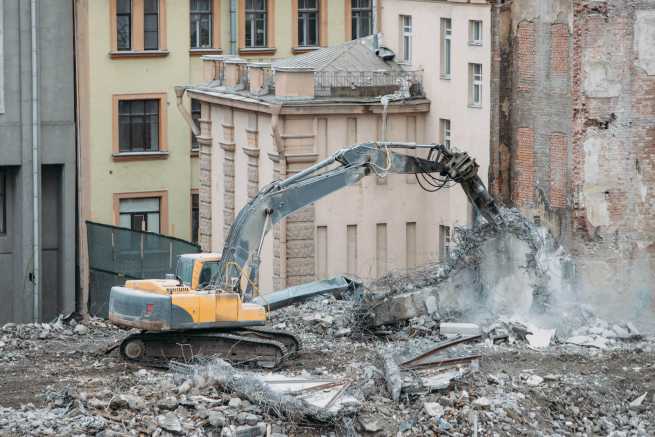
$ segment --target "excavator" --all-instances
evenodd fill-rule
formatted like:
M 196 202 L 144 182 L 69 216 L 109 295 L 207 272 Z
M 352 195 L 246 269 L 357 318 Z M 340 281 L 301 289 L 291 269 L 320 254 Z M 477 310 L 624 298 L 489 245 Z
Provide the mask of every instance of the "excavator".
M 170 360 L 190 360 L 200 355 L 217 355 L 232 362 L 271 368 L 279 366 L 286 358 L 295 354 L 301 347 L 299 339 L 290 332 L 272 329 L 266 326 L 268 315 L 266 306 L 251 302 L 256 289 L 263 240 L 272 226 L 294 212 L 342 188 L 353 185 L 367 175 L 385 176 L 390 173 L 415 174 L 423 190 L 434 191 L 460 184 L 469 200 L 487 221 L 494 224 L 502 224 L 502 219 L 496 204 L 478 175 L 478 164 L 467 153 L 452 150 L 444 145 L 391 142 L 369 142 L 341 149 L 326 159 L 283 180 L 277 180 L 264 187 L 240 210 L 230 229 L 221 254 L 184 255 L 180 257 L 175 279 L 152 279 L 127 281 L 124 286 L 113 287 L 110 294 L 109 319 L 118 326 L 141 330 L 123 339 L 119 347 L 122 357 L 129 361 L 165 367 Z M 415 151 L 411 154 L 397 153 L 400 151 Z

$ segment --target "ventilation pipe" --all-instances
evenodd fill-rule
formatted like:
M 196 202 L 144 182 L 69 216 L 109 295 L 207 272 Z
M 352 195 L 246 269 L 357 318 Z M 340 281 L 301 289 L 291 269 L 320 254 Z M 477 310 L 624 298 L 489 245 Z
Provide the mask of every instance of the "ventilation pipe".
M 33 193 L 33 302 L 33 315 L 35 323 L 40 320 L 40 224 L 40 182 L 39 143 L 39 82 L 37 42 L 37 23 L 36 0 L 31 0 L 31 63 L 32 85 L 32 171 Z
M 237 6 L 238 0 L 230 0 L 230 55 L 237 55 Z

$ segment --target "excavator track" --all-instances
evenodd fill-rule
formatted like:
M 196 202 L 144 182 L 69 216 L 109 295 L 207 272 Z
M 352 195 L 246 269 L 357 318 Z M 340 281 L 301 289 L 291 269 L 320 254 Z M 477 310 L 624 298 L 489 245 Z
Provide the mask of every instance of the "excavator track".
M 249 327 L 238 331 L 239 335 L 248 335 L 263 339 L 267 339 L 279 342 L 285 345 L 289 356 L 292 356 L 302 349 L 302 344 L 300 339 L 295 335 L 287 331 L 279 330 L 271 328 L 257 326 L 259 327 Z
M 127 361 L 154 367 L 166 368 L 171 360 L 186 362 L 191 362 L 199 356 L 217 356 L 237 365 L 251 365 L 267 368 L 276 368 L 289 354 L 287 348 L 284 343 L 271 338 L 257 335 L 251 335 L 249 331 L 242 336 L 242 332 L 247 330 L 219 332 L 186 331 L 174 332 L 144 332 L 130 335 L 123 340 L 120 345 L 120 354 Z

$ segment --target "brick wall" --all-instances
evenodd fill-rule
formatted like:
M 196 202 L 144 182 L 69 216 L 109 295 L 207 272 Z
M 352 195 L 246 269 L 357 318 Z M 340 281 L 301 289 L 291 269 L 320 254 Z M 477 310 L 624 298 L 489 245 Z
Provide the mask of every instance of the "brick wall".
M 553 133 L 550 138 L 550 148 L 549 152 L 550 162 L 550 175 L 549 179 L 550 188 L 549 192 L 550 208 L 565 208 L 567 204 L 566 194 L 567 180 L 566 175 L 567 173 L 566 169 L 568 165 L 567 141 L 565 135 L 560 133 Z
M 535 182 L 534 142 L 534 131 L 530 128 L 519 128 L 516 135 L 517 147 L 514 162 L 515 173 L 513 177 L 513 187 L 512 198 L 518 206 L 531 206 L 534 204 Z
M 534 85 L 535 79 L 535 69 L 536 57 L 535 40 L 536 34 L 534 22 L 525 21 L 527 22 L 521 22 L 518 26 L 516 38 L 516 50 L 517 62 L 516 62 L 518 77 L 518 91 L 530 91 Z

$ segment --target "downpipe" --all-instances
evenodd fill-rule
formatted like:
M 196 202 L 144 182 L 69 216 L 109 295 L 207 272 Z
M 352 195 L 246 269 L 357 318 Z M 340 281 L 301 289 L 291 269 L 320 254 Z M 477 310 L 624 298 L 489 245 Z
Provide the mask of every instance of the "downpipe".
M 230 0 L 230 55 L 237 55 L 237 0 Z
M 194 123 L 191 115 L 188 110 L 184 107 L 183 102 L 183 97 L 189 87 L 183 86 L 175 86 L 176 101 L 176 105 L 178 110 L 181 114 L 193 133 L 196 137 L 200 136 L 200 130 L 198 126 Z
M 33 315 L 35 323 L 40 320 L 40 225 L 40 201 L 39 184 L 40 180 L 39 169 L 39 128 L 38 124 L 39 98 L 38 81 L 39 75 L 37 59 L 37 25 L 36 0 L 31 0 L 31 50 L 32 96 L 32 171 L 33 193 Z

